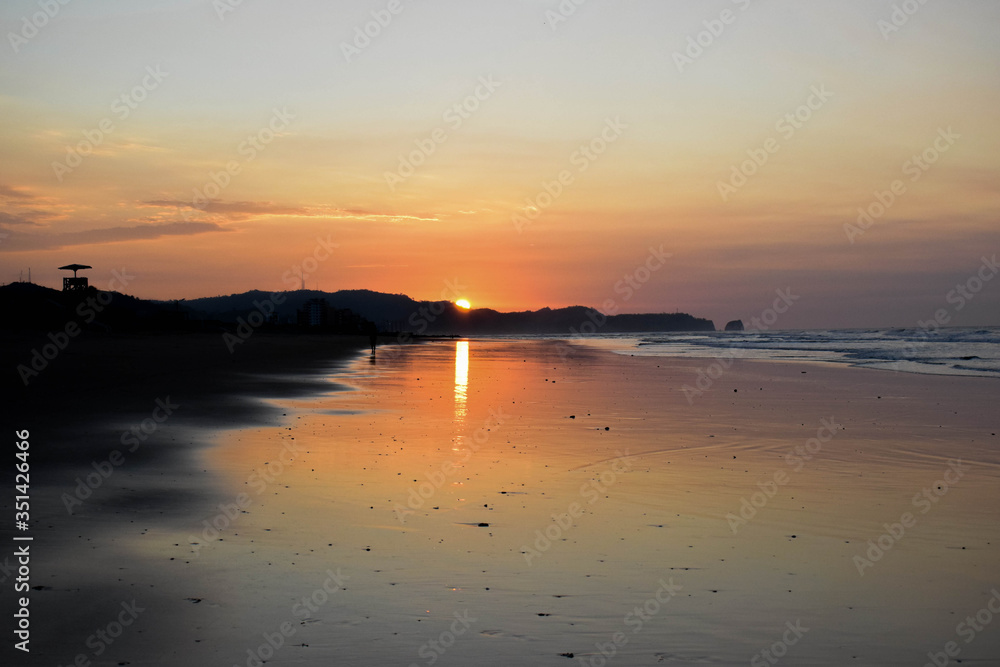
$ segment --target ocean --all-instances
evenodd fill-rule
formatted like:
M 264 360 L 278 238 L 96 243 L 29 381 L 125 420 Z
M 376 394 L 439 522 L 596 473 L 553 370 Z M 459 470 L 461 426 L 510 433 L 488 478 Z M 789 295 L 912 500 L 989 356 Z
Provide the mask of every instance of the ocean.
M 572 337 L 567 339 L 573 343 L 597 347 L 621 354 L 643 356 L 741 359 L 846 364 L 859 367 L 922 374 L 1000 377 L 1000 327 L 943 328 L 934 332 L 919 328 L 749 331 L 741 332 L 692 332 L 617 334 Z

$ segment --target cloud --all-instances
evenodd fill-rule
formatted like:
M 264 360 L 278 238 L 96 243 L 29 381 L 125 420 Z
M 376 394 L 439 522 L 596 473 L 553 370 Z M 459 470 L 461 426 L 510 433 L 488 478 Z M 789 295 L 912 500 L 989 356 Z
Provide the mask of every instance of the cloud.
M 60 218 L 62 214 L 51 209 L 60 207 L 53 204 L 51 199 L 33 194 L 25 189 L 0 183 L 0 202 L 5 210 L 0 211 L 0 224 L 11 225 L 44 226 L 48 222 Z M 47 210 L 31 207 L 46 206 Z
M 211 200 L 197 207 L 192 201 L 168 200 L 152 200 L 141 202 L 142 206 L 199 210 L 209 214 L 216 214 L 231 220 L 242 220 L 253 217 L 278 216 L 288 216 L 367 221 L 406 222 L 437 222 L 440 218 L 374 212 L 358 209 L 345 209 L 327 206 L 292 206 L 268 202 L 237 201 L 233 202 L 225 202 L 221 200 Z
M 304 208 L 276 204 L 272 202 L 251 202 L 247 201 L 227 202 L 219 200 L 211 200 L 197 207 L 192 201 L 176 200 L 152 200 L 141 203 L 144 205 L 158 207 L 201 210 L 210 213 L 224 214 L 236 218 L 242 218 L 263 215 L 295 215 L 306 216 L 310 215 L 308 209 Z
M 22 215 L 16 215 L 0 211 L 0 224 L 15 225 L 24 225 L 39 226 L 37 222 L 33 221 Z
M 35 196 L 20 189 L 2 184 L 0 184 L 0 197 L 11 199 L 35 199 Z
M 0 247 L 0 251 L 7 252 L 38 250 L 49 250 L 77 246 L 147 240 L 170 236 L 184 236 L 215 232 L 226 232 L 233 231 L 214 223 L 206 222 L 193 222 L 191 223 L 173 223 L 97 229 L 75 232 L 48 234 L 16 234 L 8 230 L 0 229 L 0 233 L 6 233 L 7 237 Z

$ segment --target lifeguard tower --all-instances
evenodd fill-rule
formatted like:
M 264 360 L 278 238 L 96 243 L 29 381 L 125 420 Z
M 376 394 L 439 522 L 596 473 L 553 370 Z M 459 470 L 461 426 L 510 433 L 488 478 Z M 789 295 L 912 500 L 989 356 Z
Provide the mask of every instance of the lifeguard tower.
M 89 266 L 80 264 L 72 264 L 58 268 L 61 270 L 72 270 L 74 274 L 73 278 L 67 277 L 63 278 L 63 292 L 83 291 L 87 290 L 89 286 L 89 282 L 87 277 L 77 277 L 77 271 L 85 269 L 93 269 Z

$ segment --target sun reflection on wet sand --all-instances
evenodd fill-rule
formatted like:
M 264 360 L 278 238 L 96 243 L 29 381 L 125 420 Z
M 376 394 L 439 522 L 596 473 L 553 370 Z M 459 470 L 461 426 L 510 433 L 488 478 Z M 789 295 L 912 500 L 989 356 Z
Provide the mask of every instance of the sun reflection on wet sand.
M 467 415 L 468 381 L 469 357 L 469 341 L 460 341 L 456 343 L 455 366 L 455 419 L 456 423 L 463 423 Z

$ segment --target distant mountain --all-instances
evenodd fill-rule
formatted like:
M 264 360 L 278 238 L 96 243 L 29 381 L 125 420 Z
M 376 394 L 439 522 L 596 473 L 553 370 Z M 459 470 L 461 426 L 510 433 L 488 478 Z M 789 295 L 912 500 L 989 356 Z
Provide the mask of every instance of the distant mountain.
M 556 309 L 504 313 L 489 309 L 464 310 L 447 301 L 416 301 L 403 294 L 388 294 L 365 290 L 348 290 L 331 293 L 309 290 L 273 293 L 256 290 L 240 294 L 178 301 L 149 301 L 122 294 L 92 290 L 82 293 L 68 293 L 29 283 L 12 283 L 0 287 L 0 309 L 5 315 L 0 321 L 0 329 L 41 331 L 62 329 L 70 322 L 85 328 L 119 332 L 228 328 L 259 310 L 276 327 L 296 327 L 299 321 L 298 314 L 310 300 L 323 300 L 331 309 L 348 310 L 376 324 L 381 331 L 405 331 L 417 334 L 445 335 L 542 334 L 584 335 L 595 333 L 688 331 L 715 331 L 712 321 L 681 313 L 603 315 L 595 309 L 579 306 Z
M 382 331 L 409 331 L 420 334 L 552 334 L 684 331 L 715 331 L 714 322 L 682 313 L 638 314 L 625 314 L 606 317 L 594 309 L 578 306 L 557 309 L 504 313 L 489 309 L 464 310 L 447 301 L 416 301 L 403 294 L 388 294 L 365 290 L 347 290 L 330 293 L 310 290 L 279 293 L 280 303 L 274 308 L 280 322 L 294 322 L 297 311 L 310 299 L 324 299 L 331 308 L 348 309 L 377 324 Z M 272 297 L 272 293 L 253 291 L 247 293 L 191 300 L 183 303 L 191 312 L 191 317 L 231 321 L 252 311 Z
M 388 323 L 405 323 L 407 319 L 419 306 L 413 299 L 401 294 L 388 294 L 365 290 L 346 290 L 333 293 L 311 290 L 273 293 L 255 290 L 239 294 L 195 299 L 182 302 L 193 318 L 232 321 L 258 308 L 257 304 L 262 304 L 272 299 L 272 294 L 278 294 L 275 310 L 280 322 L 287 323 L 295 322 L 297 313 L 307 301 L 314 299 L 325 299 L 331 308 L 348 309 L 385 328 Z

